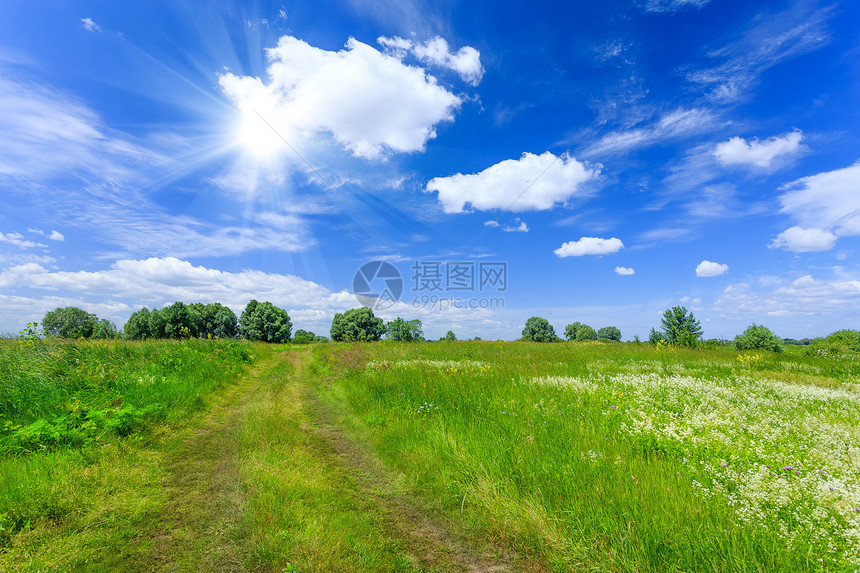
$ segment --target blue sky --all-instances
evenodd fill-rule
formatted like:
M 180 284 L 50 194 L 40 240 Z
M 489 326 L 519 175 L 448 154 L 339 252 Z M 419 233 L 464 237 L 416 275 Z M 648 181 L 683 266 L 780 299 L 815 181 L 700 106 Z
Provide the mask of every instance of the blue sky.
M 327 0 L 310 3 L 52 2 L 9 4 L 0 23 L 0 329 L 12 333 L 58 306 L 76 305 L 122 325 L 133 310 L 175 302 L 222 302 L 240 312 L 249 299 L 269 300 L 288 310 L 296 327 L 327 334 L 333 314 L 359 305 L 352 291 L 355 271 L 367 261 L 384 260 L 399 268 L 406 286 L 399 302 L 377 314 L 422 319 L 426 335 L 436 338 L 452 328 L 460 337 L 516 339 L 529 315 L 546 316 L 559 333 L 572 321 L 620 327 L 625 339 L 646 335 L 664 309 L 684 303 L 702 321 L 706 337 L 732 337 L 754 321 L 785 337 L 810 337 L 860 325 L 860 5 L 846 1 L 621 0 L 602 2 L 451 2 Z M 461 263 L 505 263 L 507 288 L 415 290 L 415 262 L 448 270 Z M 424 304 L 434 295 L 446 304 Z

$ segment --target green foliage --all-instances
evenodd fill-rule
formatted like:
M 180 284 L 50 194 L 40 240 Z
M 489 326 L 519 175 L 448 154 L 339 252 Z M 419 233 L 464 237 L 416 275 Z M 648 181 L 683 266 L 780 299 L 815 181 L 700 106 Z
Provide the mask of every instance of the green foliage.
M 600 328 L 597 334 L 598 339 L 603 339 L 615 341 L 620 341 L 622 336 L 620 329 L 617 328 L 617 327 L 611 326 Z
M 843 329 L 835 332 L 827 336 L 824 340 L 828 343 L 842 346 L 848 349 L 856 352 L 860 352 L 860 331 L 851 330 L 847 329 Z
M 76 307 L 64 307 L 47 312 L 42 321 L 42 329 L 46 335 L 58 338 L 89 338 L 103 339 L 116 337 L 116 326 L 106 319 L 99 319 L 96 315 Z
M 662 332 L 658 331 L 652 327 L 649 333 L 649 337 L 648 342 L 653 345 L 656 345 L 661 342 L 667 342 L 666 338 Z
M 441 340 L 443 340 L 451 342 L 458 340 L 455 334 L 452 330 L 448 330 L 444 338 Z
M 234 342 L 198 341 L 180 342 L 66 341 L 52 339 L 25 345 L 16 344 L 12 341 L 0 341 L 0 449 L 18 453 L 70 446 L 79 446 L 112 436 L 125 436 L 136 433 L 155 421 L 183 415 L 201 406 L 199 395 L 238 375 L 251 358 L 247 346 Z
M 569 342 L 578 341 L 597 340 L 598 336 L 597 332 L 590 326 L 579 322 L 575 322 L 565 327 L 565 337 Z
M 378 341 L 386 331 L 383 320 L 375 316 L 370 308 L 363 307 L 349 310 L 344 313 L 337 313 L 332 321 L 331 332 L 331 340 L 336 341 Z
M 702 330 L 700 322 L 696 320 L 692 312 L 688 311 L 684 306 L 677 306 L 665 311 L 661 320 L 662 332 L 664 339 L 669 343 L 678 346 L 695 346 L 702 334 Z
M 540 317 L 532 317 L 527 320 L 524 328 L 522 332 L 522 336 L 524 340 L 539 342 L 557 342 L 559 339 L 554 330 L 554 327 L 549 323 L 547 319 Z
M 783 352 L 784 348 L 781 339 L 775 335 L 766 327 L 754 323 L 746 329 L 743 334 L 737 336 L 734 341 L 735 348 L 739 350 L 763 350 L 775 352 Z
M 419 341 L 423 340 L 422 322 L 417 319 L 407 321 L 399 317 L 394 320 L 389 322 L 386 327 L 387 337 L 392 340 L 407 342 Z
M 248 303 L 239 320 L 241 336 L 249 340 L 268 342 L 286 342 L 290 340 L 292 324 L 286 311 L 275 306 L 269 302 L 260 303 L 253 299 Z
M 155 309 L 151 311 L 145 307 L 133 313 L 123 328 L 125 338 L 132 340 L 140 340 L 152 338 L 235 338 L 238 333 L 238 321 L 233 310 L 218 303 L 211 304 L 195 303 L 187 305 L 181 302 L 177 302 L 161 310 Z
M 313 342 L 315 336 L 313 332 L 306 331 L 302 329 L 300 329 L 295 332 L 292 339 L 292 342 L 298 344 L 308 344 Z

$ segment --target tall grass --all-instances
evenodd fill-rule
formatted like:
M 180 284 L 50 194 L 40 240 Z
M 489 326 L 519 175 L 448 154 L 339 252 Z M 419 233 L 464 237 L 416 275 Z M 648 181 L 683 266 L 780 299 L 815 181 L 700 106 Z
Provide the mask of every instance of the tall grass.
M 160 438 L 157 430 L 181 422 L 205 405 L 208 397 L 221 386 L 236 380 L 252 357 L 252 346 L 234 341 L 166 341 L 134 342 L 114 341 L 0 340 L 0 557 L 9 550 L 20 559 L 33 559 L 38 551 L 38 562 L 49 566 L 54 558 L 68 566 L 69 560 L 97 558 L 105 564 L 98 548 L 110 545 L 120 548 L 145 528 L 164 500 L 159 485 L 165 470 L 156 463 L 161 455 L 147 444 Z
M 201 406 L 201 398 L 225 381 L 235 377 L 252 357 L 248 346 L 232 341 L 160 341 L 138 342 L 110 341 L 0 340 L 0 451 L 24 452 L 46 447 L 66 444 L 79 445 L 107 432 L 127 435 L 144 425 L 149 418 L 169 421 L 184 416 Z
M 329 400 L 342 394 L 380 455 L 402 476 L 413 492 L 435 502 L 437 510 L 463 520 L 472 531 L 543 558 L 548 567 L 561 571 L 577 568 L 624 571 L 745 571 L 854 570 L 860 562 L 860 499 L 857 495 L 860 398 L 854 385 L 860 370 L 857 360 L 712 350 L 659 349 L 633 344 L 439 343 L 403 345 L 328 346 L 316 348 L 317 369 L 338 375 L 328 389 Z

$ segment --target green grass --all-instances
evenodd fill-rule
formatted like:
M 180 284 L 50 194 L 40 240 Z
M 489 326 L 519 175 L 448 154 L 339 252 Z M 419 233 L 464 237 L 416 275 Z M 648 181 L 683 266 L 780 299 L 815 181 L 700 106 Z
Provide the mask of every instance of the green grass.
M 854 570 L 860 560 L 860 497 L 857 493 L 860 398 L 854 387 L 860 368 L 856 360 L 715 350 L 655 349 L 647 345 L 611 344 L 458 343 L 397 345 L 387 344 L 317 347 L 317 369 L 337 376 L 327 391 L 330 402 L 347 405 L 383 460 L 404 476 L 408 490 L 432 503 L 439 513 L 465 520 L 471 532 L 537 556 L 553 570 L 674 571 L 702 570 L 743 571 Z
M 162 482 L 168 474 L 169 443 L 172 436 L 208 407 L 217 391 L 236 382 L 251 358 L 252 347 L 232 341 L 134 342 L 34 341 L 0 340 L 0 533 L 0 570 L 85 570 L 124 569 L 148 549 L 148 535 L 156 526 L 167 501 Z
M 598 343 L 554 344 L 521 343 L 329 344 L 310 348 L 221 341 L 148 342 L 0 341 L 0 571 L 194 571 L 214 569 L 276 571 L 480 571 L 502 561 L 513 571 L 854 571 L 860 561 L 860 392 L 860 364 L 850 352 L 807 357 L 801 350 L 777 354 Z

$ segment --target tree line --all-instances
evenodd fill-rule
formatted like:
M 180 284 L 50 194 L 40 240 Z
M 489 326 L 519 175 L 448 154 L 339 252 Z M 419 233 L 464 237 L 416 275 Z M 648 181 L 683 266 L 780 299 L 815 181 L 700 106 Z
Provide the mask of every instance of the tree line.
M 230 308 L 217 303 L 204 304 L 176 302 L 160 309 L 143 308 L 131 314 L 122 331 L 118 331 L 115 324 L 77 307 L 58 308 L 46 313 L 42 321 L 44 335 L 60 338 L 82 338 L 103 339 L 120 337 L 132 340 L 202 338 L 242 338 L 254 341 L 308 343 L 329 341 L 327 337 L 300 329 L 292 334 L 292 323 L 287 311 L 267 301 L 261 302 L 252 299 L 238 318 Z M 682 305 L 665 310 L 661 318 L 660 329 L 652 328 L 647 341 L 653 345 L 694 346 L 732 346 L 739 350 L 763 350 L 782 353 L 786 344 L 809 344 L 809 353 L 836 353 L 846 351 L 860 352 L 860 332 L 853 330 L 840 330 L 822 339 L 798 341 L 778 338 L 769 328 L 754 323 L 733 340 L 703 340 L 701 322 Z M 393 341 L 412 342 L 425 341 L 421 320 L 398 317 L 386 323 L 369 308 L 362 307 L 335 314 L 330 329 L 331 341 L 377 341 L 385 337 Z M 619 342 L 623 336 L 616 326 L 606 326 L 597 330 L 579 321 L 565 326 L 564 337 L 569 342 L 596 341 Z M 562 341 L 549 321 L 542 317 L 530 317 L 523 328 L 521 341 L 556 342 Z M 439 341 L 457 341 L 456 335 L 450 330 Z M 632 342 L 640 342 L 637 335 Z M 34 329 L 28 324 L 28 332 Z

